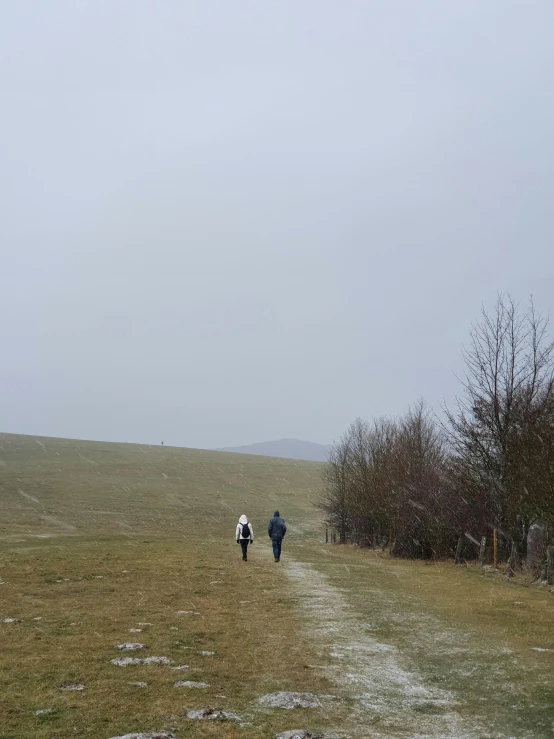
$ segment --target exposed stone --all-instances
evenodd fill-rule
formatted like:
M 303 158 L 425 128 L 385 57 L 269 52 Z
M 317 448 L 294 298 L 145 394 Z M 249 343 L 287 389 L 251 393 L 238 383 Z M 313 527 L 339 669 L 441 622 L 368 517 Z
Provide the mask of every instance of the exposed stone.
M 270 707 L 282 708 L 288 710 L 298 708 L 317 708 L 321 706 L 321 702 L 316 695 L 309 693 L 302 693 L 282 691 L 270 694 L 267 694 L 258 700 L 263 705 Z
M 66 691 L 83 691 L 84 689 L 84 685 L 80 684 L 60 684 L 59 689 Z
M 52 708 L 48 708 L 46 709 L 40 709 L 36 711 L 35 710 L 35 715 L 39 716 L 43 715 L 47 715 L 53 713 L 53 709 Z
M 117 649 L 121 650 L 130 651 L 136 651 L 141 649 L 145 647 L 145 645 L 140 643 L 125 643 L 117 645 Z
M 166 657 L 153 656 L 146 658 L 136 658 L 128 657 L 112 659 L 111 663 L 117 666 L 124 667 L 135 665 L 148 664 L 171 664 L 171 660 Z
M 283 732 L 275 735 L 275 739 L 322 739 L 322 735 L 315 735 L 307 730 L 303 729 L 296 729 Z
M 230 721 L 240 721 L 240 717 L 233 713 L 225 711 L 215 710 L 209 707 L 190 711 L 185 715 L 192 720 L 207 720 Z
M 110 738 L 113 739 L 175 739 L 175 735 L 165 732 L 141 732 L 139 733 L 132 733 Z
M 200 655 L 205 656 L 213 656 L 215 653 L 212 651 L 200 651 Z
M 179 666 L 175 666 L 171 667 L 172 670 L 179 671 L 187 671 L 190 669 L 189 665 L 177 665 Z
M 167 665 L 171 664 L 172 660 L 164 656 L 150 656 L 152 657 L 145 658 L 141 661 L 145 664 L 162 664 Z
M 185 687 L 186 688 L 194 688 L 198 689 L 210 687 L 208 686 L 210 685 L 204 682 L 186 681 L 178 681 L 172 686 L 175 688 Z
M 21 619 L 13 618 L 4 618 L 3 621 L 5 623 L 21 623 Z
M 126 658 L 121 658 L 111 659 L 111 663 L 117 666 L 124 667 L 143 664 L 143 660 L 139 658 L 124 657 Z

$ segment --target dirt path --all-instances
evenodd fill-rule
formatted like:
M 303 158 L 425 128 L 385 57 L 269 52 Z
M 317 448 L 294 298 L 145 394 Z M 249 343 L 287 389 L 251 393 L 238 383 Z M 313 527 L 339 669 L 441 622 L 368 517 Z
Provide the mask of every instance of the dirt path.
M 362 595 L 366 605 L 371 602 L 370 617 L 359 608 L 360 594 L 348 586 L 348 582 L 359 582 L 363 571 L 322 563 L 328 569 L 326 575 L 312 564 L 288 560 L 284 565 L 294 594 L 305 614 L 307 636 L 319 646 L 322 662 L 332 660 L 332 667 L 325 667 L 337 687 L 337 696 L 353 702 L 345 727 L 350 735 L 380 738 L 402 737 L 406 739 L 473 739 L 514 737 L 482 726 L 481 717 L 462 716 L 459 710 L 465 703 L 460 696 L 435 684 L 417 669 L 417 653 L 434 651 L 439 660 L 450 654 L 450 661 L 458 661 L 460 671 L 479 669 L 479 654 L 474 654 L 468 645 L 468 634 L 447 627 L 434 617 L 415 611 L 408 595 L 404 600 L 377 588 L 365 588 Z M 390 638 L 382 641 L 382 627 L 385 620 L 390 631 Z M 403 649 L 406 633 L 410 634 L 413 649 Z M 490 658 L 490 649 L 484 649 L 482 657 Z M 497 658 L 502 656 L 502 649 L 497 649 Z M 518 737 L 531 735 L 518 733 Z

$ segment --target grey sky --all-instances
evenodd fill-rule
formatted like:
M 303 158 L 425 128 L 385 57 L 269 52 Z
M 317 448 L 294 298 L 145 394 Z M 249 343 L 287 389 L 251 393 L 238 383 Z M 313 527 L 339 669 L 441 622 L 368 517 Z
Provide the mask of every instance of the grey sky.
M 550 312 L 553 292 L 554 158 L 554 3 L 550 0 L 275 0 L 156 0 L 24 1 L 0 3 L 0 309 L 0 431 L 210 447 L 292 436 L 323 442 L 337 438 L 351 420 L 401 412 L 421 394 L 434 406 L 455 391 L 461 346 L 482 303 L 491 305 L 498 291 L 509 291 L 522 302 L 533 292 L 539 310 Z

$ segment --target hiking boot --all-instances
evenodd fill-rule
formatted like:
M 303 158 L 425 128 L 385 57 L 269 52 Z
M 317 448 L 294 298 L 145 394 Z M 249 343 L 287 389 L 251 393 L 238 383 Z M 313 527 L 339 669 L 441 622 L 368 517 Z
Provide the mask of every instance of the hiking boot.
M 247 557 L 246 556 L 242 558 L 244 560 L 242 561 L 247 561 Z

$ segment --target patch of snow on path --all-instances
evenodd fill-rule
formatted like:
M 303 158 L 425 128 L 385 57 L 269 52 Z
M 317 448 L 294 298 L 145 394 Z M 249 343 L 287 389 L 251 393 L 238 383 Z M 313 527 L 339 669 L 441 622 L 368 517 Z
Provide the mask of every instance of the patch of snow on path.
M 454 709 L 456 703 L 453 695 L 434 686 L 426 685 L 421 676 L 402 667 L 400 663 L 402 656 L 394 646 L 380 643 L 365 632 L 367 624 L 352 608 L 338 587 L 333 586 L 327 577 L 308 564 L 288 560 L 285 569 L 295 595 L 299 597 L 307 619 L 307 631 L 326 654 L 345 655 L 328 669 L 329 677 L 355 699 L 352 719 L 359 736 L 365 736 L 366 727 L 373 724 L 375 737 L 424 737 L 428 739 L 478 739 L 483 736 L 480 726 L 467 730 L 461 726 L 461 718 Z M 372 721 L 378 717 L 380 727 L 386 728 L 386 734 L 381 735 Z M 436 707 L 432 714 L 416 710 L 418 706 Z

